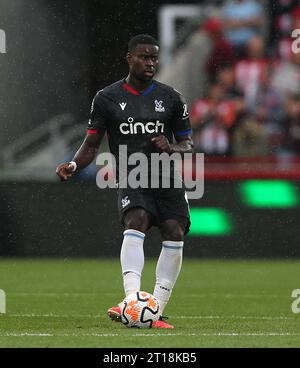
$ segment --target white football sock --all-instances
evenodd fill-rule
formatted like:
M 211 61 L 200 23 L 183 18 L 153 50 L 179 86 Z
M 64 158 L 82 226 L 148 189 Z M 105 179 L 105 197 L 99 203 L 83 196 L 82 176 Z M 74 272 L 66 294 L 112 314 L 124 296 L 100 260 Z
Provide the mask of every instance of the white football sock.
M 139 231 L 130 229 L 124 231 L 124 237 L 121 250 L 120 258 L 122 270 L 123 278 L 123 282 L 125 294 L 127 296 L 140 290 L 141 282 L 141 277 L 144 264 L 144 254 L 143 245 L 145 234 Z
M 156 272 L 156 283 L 153 294 L 156 299 L 158 299 L 160 307 L 160 315 L 162 315 L 164 309 L 169 300 L 174 286 L 181 269 L 182 262 L 183 248 L 184 241 L 162 241 L 162 249 L 157 263 Z

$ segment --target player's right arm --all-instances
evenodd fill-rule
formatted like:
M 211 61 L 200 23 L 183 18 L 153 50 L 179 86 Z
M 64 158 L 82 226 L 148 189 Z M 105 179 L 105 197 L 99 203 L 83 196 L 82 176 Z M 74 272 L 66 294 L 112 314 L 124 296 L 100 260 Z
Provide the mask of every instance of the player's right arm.
M 82 144 L 70 162 L 63 163 L 59 165 L 56 169 L 56 174 L 64 181 L 68 180 L 74 173 L 76 171 L 81 170 L 88 166 L 94 159 L 96 155 L 106 130 L 106 117 L 105 102 L 102 95 L 100 90 L 100 92 L 98 92 L 93 100 L 90 117 L 88 124 L 86 136 Z
M 74 172 L 83 169 L 89 165 L 93 161 L 95 157 L 103 137 L 105 132 L 96 133 L 94 134 L 87 134 L 82 144 L 76 153 L 73 159 L 69 162 L 60 164 L 56 169 L 56 174 L 64 181 L 68 180 L 74 173 Z M 73 163 L 71 162 L 76 162 L 76 170 Z

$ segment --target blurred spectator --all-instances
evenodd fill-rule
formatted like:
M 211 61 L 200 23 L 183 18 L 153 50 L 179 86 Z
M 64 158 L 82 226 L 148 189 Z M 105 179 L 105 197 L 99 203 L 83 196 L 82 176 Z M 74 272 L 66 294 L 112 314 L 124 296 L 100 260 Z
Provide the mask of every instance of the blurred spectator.
M 295 94 L 290 96 L 287 100 L 285 108 L 285 116 L 282 121 L 282 125 L 284 138 L 283 139 L 282 148 L 284 153 L 300 155 L 300 94 Z
M 195 150 L 201 152 L 214 155 L 222 155 L 230 153 L 230 135 L 231 129 L 235 122 L 237 114 L 236 110 L 236 106 L 233 100 L 224 100 L 224 89 L 220 84 L 215 83 L 210 86 L 207 98 L 198 100 L 193 103 L 191 111 L 191 120 L 194 131 L 194 140 Z
M 246 105 L 244 99 L 244 94 L 240 88 L 238 88 L 235 82 L 234 68 L 231 66 L 224 66 L 218 70 L 216 78 L 217 83 L 221 85 L 223 89 L 223 95 L 225 100 L 233 100 L 236 106 L 236 110 L 237 114 L 242 113 L 245 109 Z
M 264 14 L 262 6 L 254 0 L 231 0 L 223 6 L 223 14 L 224 24 L 226 31 L 225 33 L 226 37 L 233 46 L 238 57 L 244 56 L 246 46 L 249 40 L 255 35 L 259 34 L 264 21 Z
M 223 32 L 223 28 L 221 20 L 217 18 L 209 18 L 203 25 L 201 29 L 205 31 L 209 37 L 212 43 L 212 49 L 210 54 L 208 58 L 206 68 L 209 74 L 210 80 L 214 79 L 219 68 L 225 66 L 233 65 L 236 59 L 232 45 L 224 38 Z
M 209 88 L 208 95 L 206 99 L 200 99 L 195 101 L 192 105 L 191 113 L 191 117 L 192 123 L 196 126 L 205 122 L 211 119 L 217 119 L 221 121 L 226 128 L 231 128 L 235 121 L 236 117 L 236 107 L 234 101 L 231 99 L 224 99 L 224 90 L 222 86 L 218 83 L 213 83 Z
M 237 156 L 252 157 L 266 155 L 267 153 L 268 143 L 266 131 L 264 125 L 253 115 L 249 114 L 241 123 L 235 130 L 233 134 L 232 144 L 232 148 L 233 154 Z
M 248 109 L 253 110 L 254 105 L 257 99 L 257 94 L 268 68 L 270 67 L 270 62 L 265 56 L 266 53 L 265 48 L 265 44 L 262 37 L 258 36 L 254 36 L 248 41 L 247 46 L 247 53 L 245 58 L 237 62 L 235 69 L 235 75 L 237 86 L 243 91 Z
M 272 84 L 276 91 L 280 94 L 282 101 L 284 101 L 291 94 L 296 94 L 300 93 L 300 53 L 292 53 L 291 61 L 287 62 L 281 62 L 275 66 L 275 67 L 272 79 Z
M 281 100 L 279 92 L 272 87 L 271 83 L 272 69 L 268 69 L 263 76 L 262 82 L 258 91 L 255 102 L 254 107 L 251 111 L 256 117 L 265 127 L 268 138 L 268 148 L 270 153 L 275 153 L 281 143 L 282 135 L 281 125 L 281 121 L 283 116 L 283 112 Z

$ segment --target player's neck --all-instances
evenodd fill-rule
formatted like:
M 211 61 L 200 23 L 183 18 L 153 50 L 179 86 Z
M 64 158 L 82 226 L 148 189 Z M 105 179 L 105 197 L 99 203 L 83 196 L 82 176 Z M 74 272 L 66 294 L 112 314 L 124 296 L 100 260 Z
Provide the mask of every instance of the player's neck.
M 142 81 L 137 79 L 131 75 L 129 74 L 126 78 L 125 80 L 127 84 L 135 90 L 141 93 L 149 88 L 153 82 L 153 80 L 152 79 L 148 81 Z

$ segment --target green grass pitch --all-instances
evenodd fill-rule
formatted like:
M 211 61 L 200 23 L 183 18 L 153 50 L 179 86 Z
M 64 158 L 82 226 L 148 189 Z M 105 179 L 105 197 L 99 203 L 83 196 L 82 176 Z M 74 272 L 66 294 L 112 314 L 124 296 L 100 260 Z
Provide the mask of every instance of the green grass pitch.
M 119 260 L 88 260 L 84 259 L 46 260 L 33 260 L 5 259 L 0 261 L 0 288 L 6 292 L 7 306 L 7 313 L 0 315 L 0 347 L 100 347 L 104 348 L 125 347 L 195 348 L 202 347 L 300 347 L 300 314 L 292 313 L 292 291 L 300 288 L 300 261 L 214 260 L 185 259 L 182 270 L 170 302 L 165 311 L 169 318 L 169 322 L 175 325 L 175 330 L 143 329 L 129 329 L 119 323 L 110 321 L 106 315 L 108 307 L 116 305 L 123 297 Z M 143 278 L 142 289 L 153 292 L 155 263 L 153 260 L 146 260 Z

